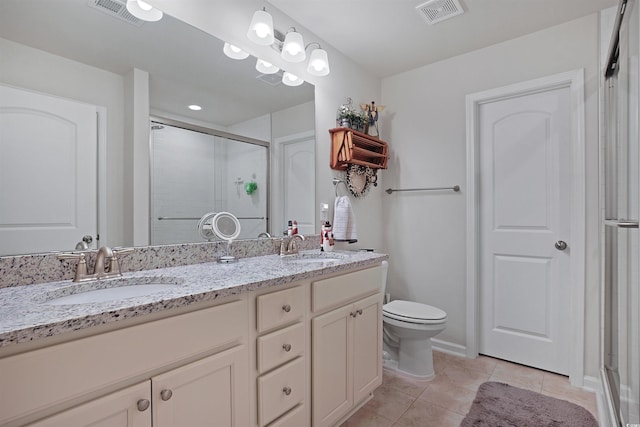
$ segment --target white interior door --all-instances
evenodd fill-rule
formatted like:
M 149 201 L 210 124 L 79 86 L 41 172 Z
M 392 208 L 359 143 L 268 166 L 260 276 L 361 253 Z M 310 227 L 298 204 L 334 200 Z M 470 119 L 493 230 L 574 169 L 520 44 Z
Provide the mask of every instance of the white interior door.
M 563 374 L 569 374 L 570 255 L 571 251 L 570 220 L 571 122 L 571 88 L 564 87 L 495 100 L 479 105 L 480 197 L 480 353 Z
M 0 85 L 0 255 L 42 252 L 57 250 L 73 250 L 78 242 L 86 235 L 92 236 L 94 248 L 97 235 L 97 110 L 94 106 L 19 89 Z
M 283 222 L 286 227 L 287 220 L 296 220 L 298 224 L 298 230 L 301 235 L 318 233 L 315 226 L 315 139 L 311 138 L 282 144 L 283 201 Z

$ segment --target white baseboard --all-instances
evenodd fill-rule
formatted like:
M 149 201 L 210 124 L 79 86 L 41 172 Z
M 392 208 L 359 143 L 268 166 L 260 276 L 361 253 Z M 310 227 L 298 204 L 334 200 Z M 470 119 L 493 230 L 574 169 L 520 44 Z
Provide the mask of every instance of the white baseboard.
M 434 338 L 431 338 L 432 346 L 433 349 L 439 351 L 450 354 L 462 357 L 466 357 L 466 347 L 458 344 L 452 343 Z

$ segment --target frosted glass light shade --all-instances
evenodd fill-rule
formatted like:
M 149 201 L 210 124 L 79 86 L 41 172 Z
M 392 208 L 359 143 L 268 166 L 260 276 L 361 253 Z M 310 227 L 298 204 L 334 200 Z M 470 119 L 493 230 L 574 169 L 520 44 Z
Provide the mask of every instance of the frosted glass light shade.
M 295 31 L 291 31 L 286 34 L 281 54 L 282 58 L 290 62 L 301 62 L 305 60 L 306 56 L 304 43 L 303 38 L 301 34 Z
M 137 18 L 145 21 L 154 22 L 160 20 L 163 16 L 163 12 L 158 9 L 154 8 L 147 3 L 141 0 L 127 0 L 126 7 L 127 11 Z
M 252 20 L 247 33 L 247 37 L 253 42 L 260 45 L 268 46 L 273 44 L 275 40 L 273 26 L 273 20 L 271 15 L 265 11 L 256 11 L 253 16 Z
M 264 74 L 273 74 L 278 72 L 279 68 L 272 64 L 266 61 L 261 59 L 257 59 L 256 66 L 257 71 L 258 71 Z
M 283 74 L 282 80 L 283 84 L 287 85 L 288 86 L 298 86 L 305 82 L 304 81 L 304 80 L 293 74 L 285 71 Z
M 244 51 L 236 46 L 229 43 L 225 42 L 224 46 L 223 51 L 225 55 L 233 59 L 241 60 L 247 58 L 249 55 L 249 53 Z
M 307 67 L 307 71 L 311 74 L 317 76 L 325 76 L 329 74 L 330 70 L 328 60 L 328 56 L 326 51 L 320 48 L 319 48 L 312 51 L 309 62 Z

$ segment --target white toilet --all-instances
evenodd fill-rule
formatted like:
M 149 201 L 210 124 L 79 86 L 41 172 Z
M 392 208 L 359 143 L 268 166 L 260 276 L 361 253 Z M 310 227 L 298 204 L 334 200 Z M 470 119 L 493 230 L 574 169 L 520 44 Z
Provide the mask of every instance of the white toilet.
M 400 300 L 394 300 L 383 305 L 383 327 L 384 349 L 386 353 L 390 358 L 389 365 L 394 366 L 397 362 L 397 370 L 414 377 L 422 379 L 432 379 L 435 375 L 433 364 L 433 359 L 431 339 L 445 329 L 447 317 L 446 312 L 438 308 L 415 302 Z M 383 281 L 386 286 L 386 261 L 383 266 Z
M 397 361 L 397 369 L 402 372 L 423 379 L 430 379 L 435 376 L 433 362 L 431 339 L 445 329 L 447 317 L 444 311 L 432 306 L 415 302 L 399 300 L 394 300 L 383 305 L 384 347 L 393 360 Z

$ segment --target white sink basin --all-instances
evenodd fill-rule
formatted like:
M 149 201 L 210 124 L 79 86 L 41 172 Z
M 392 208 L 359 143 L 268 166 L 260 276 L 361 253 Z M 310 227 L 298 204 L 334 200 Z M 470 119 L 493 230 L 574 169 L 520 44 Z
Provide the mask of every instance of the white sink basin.
M 142 277 L 140 278 L 126 278 L 92 282 L 72 285 L 49 293 L 45 298 L 42 304 L 51 305 L 72 305 L 113 301 L 149 295 L 177 289 L 181 287 L 182 279 L 177 279 L 164 277 L 154 278 Z
M 288 263 L 301 264 L 322 264 L 329 265 L 334 264 L 345 258 L 345 255 L 341 254 L 334 254 L 323 252 L 316 253 L 303 253 L 284 257 L 283 260 Z
M 293 259 L 286 262 L 301 264 L 316 263 L 321 264 L 333 264 L 338 262 L 339 260 L 338 259 L 330 258 L 301 258 L 297 259 Z

